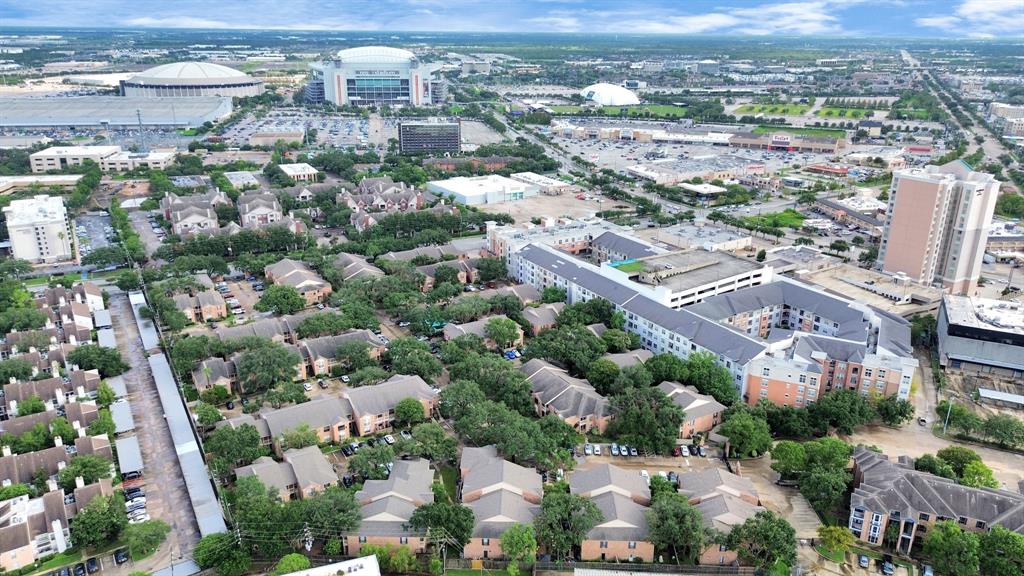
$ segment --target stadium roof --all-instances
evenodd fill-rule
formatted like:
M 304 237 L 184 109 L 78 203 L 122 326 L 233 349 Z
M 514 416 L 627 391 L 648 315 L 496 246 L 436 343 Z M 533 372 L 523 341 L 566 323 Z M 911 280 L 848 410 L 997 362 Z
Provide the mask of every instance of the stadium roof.
M 213 85 L 236 84 L 248 84 L 257 81 L 243 72 L 222 65 L 200 62 L 179 62 L 157 66 L 130 77 L 126 82 L 132 84 L 163 85 L 194 85 L 208 83 Z
M 145 126 L 176 126 L 180 127 L 199 126 L 208 121 L 214 121 L 229 115 L 232 109 L 231 98 L 213 96 L 199 97 L 161 98 L 102 96 L 82 96 L 76 97 L 33 98 L 0 98 L 0 127 L 99 127 L 105 125 L 112 127 L 130 126 L 137 127 L 140 121 Z
M 365 46 L 338 51 L 337 58 L 344 63 L 410 63 L 416 60 L 415 54 L 407 50 L 381 46 Z
M 585 98 L 601 105 L 621 106 L 628 105 L 636 105 L 640 103 L 639 99 L 636 94 L 629 90 L 620 86 L 606 83 L 597 83 L 584 88 L 579 94 Z

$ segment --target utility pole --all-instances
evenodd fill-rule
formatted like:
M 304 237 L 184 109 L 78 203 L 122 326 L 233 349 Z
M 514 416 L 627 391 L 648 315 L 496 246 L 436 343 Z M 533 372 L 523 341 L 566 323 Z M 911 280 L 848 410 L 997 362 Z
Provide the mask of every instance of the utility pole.
M 136 112 L 137 114 L 137 120 L 139 132 L 140 144 L 140 152 L 146 152 L 148 151 L 145 140 L 145 135 L 143 131 L 143 127 L 141 117 L 141 110 L 137 108 Z

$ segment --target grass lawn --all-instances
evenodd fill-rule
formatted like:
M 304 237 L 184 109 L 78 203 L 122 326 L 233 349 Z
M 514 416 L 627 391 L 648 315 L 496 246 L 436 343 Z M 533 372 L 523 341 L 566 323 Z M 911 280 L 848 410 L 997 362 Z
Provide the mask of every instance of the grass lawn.
M 836 551 L 830 550 L 820 545 L 815 546 L 815 550 L 824 557 L 839 564 L 843 564 L 845 561 L 845 552 L 841 551 Z
M 789 565 L 781 560 L 779 560 L 769 569 L 768 574 L 771 576 L 789 576 L 791 573 L 791 569 Z
M 865 109 L 847 108 L 825 107 L 818 110 L 815 114 L 816 116 L 832 118 L 850 118 L 857 119 L 866 117 L 870 111 Z
M 806 218 L 804 215 L 792 209 L 788 209 L 781 212 L 769 213 L 756 216 L 751 216 L 744 218 L 749 222 L 761 224 L 779 228 L 798 228 Z
M 742 106 L 736 110 L 736 114 L 757 114 L 776 115 L 799 116 L 806 114 L 808 110 L 812 107 L 805 104 L 783 104 L 750 104 Z
M 837 129 L 799 127 L 783 126 L 761 125 L 754 129 L 753 132 L 759 134 L 767 134 L 781 132 L 806 136 L 828 137 L 841 138 L 845 137 L 845 131 Z
M 450 497 L 453 502 L 457 501 L 457 488 L 456 486 L 457 470 L 452 467 L 445 466 L 440 469 L 440 472 L 443 484 Z
M 56 568 L 62 567 L 68 564 L 82 560 L 82 554 L 81 550 L 75 549 L 69 549 L 62 553 L 59 553 L 53 556 L 39 566 L 39 571 L 42 572 Z
M 644 269 L 645 265 L 643 262 L 631 262 L 621 265 L 615 266 L 618 270 L 629 273 L 634 272 L 638 272 Z

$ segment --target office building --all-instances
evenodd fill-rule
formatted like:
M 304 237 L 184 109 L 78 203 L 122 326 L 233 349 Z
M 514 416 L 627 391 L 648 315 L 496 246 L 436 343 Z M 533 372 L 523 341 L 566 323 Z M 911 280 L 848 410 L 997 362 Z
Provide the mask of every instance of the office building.
M 942 301 L 937 320 L 937 337 L 940 366 L 969 374 L 1012 380 L 1018 382 L 1024 381 L 1024 303 L 1007 301 L 946 295 Z
M 67 213 L 62 198 L 57 196 L 38 195 L 31 198 L 14 200 L 8 206 L 3 208 L 5 216 L 13 257 L 35 263 L 50 263 L 71 260 L 75 258 L 71 242 L 73 235 L 70 229 Z
M 971 294 L 976 288 L 987 238 L 987 230 L 991 222 L 999 190 L 999 182 L 990 174 L 973 171 L 968 164 L 958 160 L 942 166 L 927 166 L 894 172 L 878 261 L 883 272 L 904 275 L 921 284 L 938 284 L 955 295 Z
M 501 176 L 492 174 L 484 176 L 472 177 L 459 177 L 438 181 L 427 182 L 427 190 L 441 198 L 454 197 L 455 202 L 467 205 L 487 204 L 519 200 L 538 195 L 539 190 L 536 186 Z
M 433 78 L 434 68 L 421 63 L 415 53 L 405 50 L 381 46 L 363 46 L 339 51 L 334 59 L 318 63 L 312 71 L 323 84 L 324 99 L 336 105 L 376 105 L 380 104 L 422 106 L 442 101 L 439 94 L 434 94 L 435 90 L 442 90 L 441 83 Z
M 153 67 L 121 82 L 121 91 L 124 96 L 135 97 L 196 97 L 207 96 L 248 97 L 261 95 L 264 90 L 263 82 L 237 70 L 222 65 L 202 62 L 178 62 Z
M 400 122 L 399 127 L 399 146 L 401 154 L 416 154 L 429 152 L 436 153 L 459 153 L 461 149 L 461 127 L 459 121 L 453 122 Z

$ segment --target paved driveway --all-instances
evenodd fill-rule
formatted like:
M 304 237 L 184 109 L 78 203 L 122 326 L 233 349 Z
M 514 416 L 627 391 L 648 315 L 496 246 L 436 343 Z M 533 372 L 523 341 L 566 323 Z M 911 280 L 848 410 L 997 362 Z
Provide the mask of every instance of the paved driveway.
M 147 509 L 150 517 L 168 522 L 172 529 L 162 549 L 169 551 L 173 557 L 189 556 L 199 537 L 197 524 L 168 427 L 164 418 L 155 383 L 149 368 L 135 321 L 126 294 L 111 286 L 106 288 L 111 293 L 109 304 L 119 349 L 126 362 L 133 367 L 124 377 L 136 425 L 136 431 L 144 463 Z
M 129 218 L 132 226 L 139 235 L 145 247 L 147 255 L 153 254 L 160 246 L 162 241 L 154 232 L 147 218 L 148 212 L 142 211 L 134 211 L 129 213 Z

